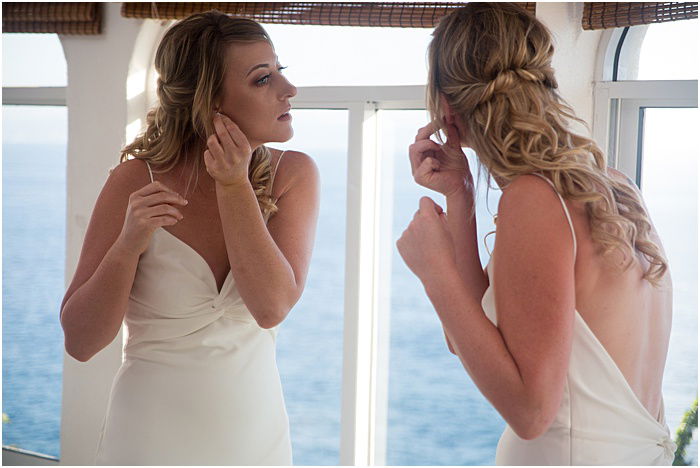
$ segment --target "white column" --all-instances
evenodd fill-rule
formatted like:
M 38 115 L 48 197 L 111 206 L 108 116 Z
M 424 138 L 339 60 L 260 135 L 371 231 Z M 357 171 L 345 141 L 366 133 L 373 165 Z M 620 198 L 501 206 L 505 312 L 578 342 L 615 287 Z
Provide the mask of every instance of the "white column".
M 124 144 L 127 119 L 126 85 L 128 69 L 137 35 L 144 20 L 122 18 L 120 13 L 121 3 L 104 3 L 103 8 L 103 33 L 97 36 L 60 36 L 67 62 L 68 84 L 66 94 L 68 113 L 68 133 L 66 237 L 66 288 L 74 274 L 89 219 L 96 199 L 108 175 L 108 170 L 119 162 L 119 149 Z M 113 377 L 121 361 L 121 332 L 112 343 L 87 363 L 80 363 L 66 354 L 64 359 L 61 428 L 61 465 L 89 465 L 94 463 L 95 451 Z

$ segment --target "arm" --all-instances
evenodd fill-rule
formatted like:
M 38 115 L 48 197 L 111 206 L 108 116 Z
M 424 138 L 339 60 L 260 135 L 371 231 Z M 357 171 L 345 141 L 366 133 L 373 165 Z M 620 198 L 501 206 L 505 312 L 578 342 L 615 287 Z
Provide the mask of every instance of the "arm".
M 446 200 L 448 225 L 455 249 L 455 258 L 460 277 L 473 296 L 481 298 L 484 294 L 488 286 L 488 277 L 482 268 L 478 250 L 477 231 L 474 203 L 474 191 L 473 186 L 466 186 L 461 190 L 447 195 Z
M 270 328 L 280 323 L 302 294 L 310 261 L 319 206 L 319 178 L 317 169 L 311 158 L 302 153 L 290 152 L 280 166 L 275 190 L 282 188 L 277 204 L 278 210 L 266 226 L 247 174 L 252 152 L 247 138 L 236 124 L 223 114 L 217 114 L 214 118 L 215 134 L 209 137 L 204 157 L 208 172 L 215 179 L 218 204 L 232 274 L 240 294 L 250 312 L 261 327 Z
M 473 204 L 474 196 L 473 187 L 469 188 L 465 186 L 463 190 L 459 190 L 446 196 L 447 216 L 447 223 L 455 249 L 455 259 L 458 272 L 464 286 L 469 289 L 473 297 L 482 297 L 488 286 L 488 278 L 486 272 L 482 269 L 478 249 L 475 213 Z M 446 330 L 444 330 L 445 338 L 449 350 L 452 354 L 457 354 L 453 345 L 450 341 Z
M 179 212 L 170 205 L 144 206 L 156 204 L 153 201 L 179 203 L 178 197 L 166 188 L 151 184 L 144 177 L 143 162 L 130 161 L 117 166 L 109 177 L 98 198 L 86 233 L 76 272 L 61 304 L 60 318 L 65 337 L 65 347 L 68 354 L 80 361 L 86 361 L 110 343 L 118 333 L 125 313 L 140 254 L 146 247 L 151 234 L 157 226 L 175 224 Z
M 478 297 L 482 297 L 488 285 L 488 278 L 481 266 L 478 247 L 474 201 L 474 188 L 473 179 L 464 153 L 461 147 L 461 139 L 457 127 L 446 123 L 447 143 L 441 146 L 429 139 L 436 130 L 432 123 L 420 129 L 417 134 L 414 144 L 409 147 L 409 154 L 414 178 L 418 184 L 436 191 L 445 195 L 447 207 L 447 223 L 452 239 L 455 251 L 455 259 L 460 276 L 465 285 Z M 450 352 L 455 353 L 453 345 L 445 333 L 445 338 Z
M 421 279 L 451 342 L 465 368 L 481 391 L 520 437 L 530 439 L 540 436 L 552 423 L 560 404 L 570 354 L 575 303 L 573 269 L 573 244 L 569 228 L 556 196 L 543 180 L 525 176 L 513 182 L 503 194 L 499 209 L 499 230 L 493 257 L 496 308 L 498 312 L 498 327 L 489 321 L 481 307 L 481 297 L 475 295 L 462 283 L 456 263 L 448 261 L 453 252 L 448 248 L 436 251 L 440 244 L 433 243 L 434 249 L 426 249 L 429 240 L 439 237 L 431 226 L 438 224 L 422 206 L 423 216 L 417 216 L 405 234 L 402 256 Z
M 278 211 L 272 216 L 266 226 L 251 184 L 236 184 L 224 187 L 217 185 L 217 198 L 232 274 L 241 297 L 260 326 L 264 328 L 271 328 L 280 323 L 302 295 L 312 252 L 319 206 L 319 178 L 318 171 L 312 159 L 303 153 L 287 151 L 279 167 L 274 189 L 280 189 L 282 193 L 277 202 Z

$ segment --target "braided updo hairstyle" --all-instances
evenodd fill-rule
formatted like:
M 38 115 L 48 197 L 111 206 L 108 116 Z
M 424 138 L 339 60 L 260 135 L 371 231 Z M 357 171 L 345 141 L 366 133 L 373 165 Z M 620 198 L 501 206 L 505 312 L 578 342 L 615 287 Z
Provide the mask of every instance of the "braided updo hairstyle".
M 594 243 L 598 245 L 603 255 L 619 250 L 623 255 L 623 269 L 630 268 L 640 252 L 650 262 L 643 277 L 657 286 L 667 269 L 667 262 L 661 250 L 650 237 L 651 224 L 639 194 L 633 187 L 609 176 L 606 171 L 606 159 L 600 148 L 590 139 L 572 132 L 568 125 L 574 121 L 582 122 L 560 96 L 551 63 L 554 50 L 550 32 L 535 16 L 515 4 L 503 3 L 470 3 L 443 18 L 435 30 L 429 49 L 428 107 L 432 119 L 441 126 L 445 110 L 441 108 L 440 95 L 444 96 L 455 116 L 466 127 L 468 142 L 489 174 L 506 185 L 520 175 L 540 173 L 549 178 L 563 198 L 584 202 Z
M 158 74 L 157 87 L 158 104 L 147 114 L 145 131 L 122 149 L 120 161 L 124 162 L 130 156 L 148 161 L 154 166 L 156 172 L 168 172 L 190 153 L 200 155 L 206 150 L 206 138 L 215 132 L 212 120 L 215 103 L 222 92 L 224 78 L 226 52 L 230 44 L 265 41 L 271 44 L 271 40 L 262 26 L 252 20 L 231 17 L 215 10 L 204 13 L 194 14 L 172 26 L 165 34 L 158 47 L 155 58 L 155 67 Z M 264 216 L 274 213 L 277 209 L 269 193 L 271 176 L 270 152 L 264 145 L 254 150 L 249 169 L 249 178 Z M 201 157 L 195 157 L 192 174 L 198 174 L 203 162 Z

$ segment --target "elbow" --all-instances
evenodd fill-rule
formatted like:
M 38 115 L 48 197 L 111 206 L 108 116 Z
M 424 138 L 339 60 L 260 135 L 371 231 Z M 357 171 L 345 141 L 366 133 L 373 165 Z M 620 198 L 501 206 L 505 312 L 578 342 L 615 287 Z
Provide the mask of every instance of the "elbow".
M 98 351 L 93 352 L 87 349 L 85 345 L 78 340 L 76 340 L 76 335 L 74 333 L 70 333 L 66 326 L 62 323 L 64 331 L 64 346 L 66 353 L 74 359 L 80 362 L 86 362 L 92 358 Z
M 532 440 L 541 436 L 549 429 L 553 422 L 556 415 L 556 408 L 554 412 L 542 405 L 533 405 L 528 408 L 526 408 L 517 415 L 517 420 L 508 421 L 510 426 L 518 437 L 524 440 Z
M 259 326 L 264 329 L 270 329 L 279 325 L 287 316 L 292 308 L 300 298 L 301 293 L 295 289 L 288 294 L 281 297 L 277 300 L 275 300 L 263 307 L 259 307 L 256 311 L 250 310 L 256 321 Z
M 279 307 L 273 307 L 263 311 L 258 311 L 257 313 L 253 314 L 258 325 L 260 327 L 264 329 L 270 329 L 277 326 L 285 319 L 291 308 L 289 307 L 277 306 Z
M 547 431 L 548 426 L 539 425 L 534 422 L 526 422 L 516 425 L 512 425 L 511 427 L 517 436 L 522 439 L 528 441 L 535 439 L 539 437 Z
M 67 354 L 76 360 L 80 362 L 86 362 L 92 358 L 96 354 L 85 350 L 73 344 L 66 340 L 65 343 L 65 349 Z

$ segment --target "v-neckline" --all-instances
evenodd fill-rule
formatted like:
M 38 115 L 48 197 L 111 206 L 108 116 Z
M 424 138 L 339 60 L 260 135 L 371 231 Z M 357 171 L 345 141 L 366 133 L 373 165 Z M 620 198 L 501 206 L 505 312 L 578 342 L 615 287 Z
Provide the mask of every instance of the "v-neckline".
M 214 289 L 217 293 L 217 297 L 220 296 L 225 289 L 228 282 L 231 277 L 231 271 L 230 267 L 222 285 L 220 290 L 216 278 L 216 276 L 208 263 L 200 253 L 196 251 L 193 247 L 178 237 L 162 227 L 161 227 L 156 230 L 157 231 L 159 230 L 164 232 L 180 244 L 185 246 L 185 248 L 192 252 L 206 267 L 206 268 L 209 273 L 210 278 L 214 286 Z

